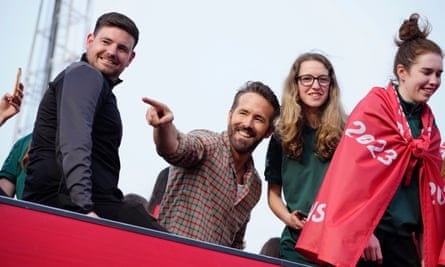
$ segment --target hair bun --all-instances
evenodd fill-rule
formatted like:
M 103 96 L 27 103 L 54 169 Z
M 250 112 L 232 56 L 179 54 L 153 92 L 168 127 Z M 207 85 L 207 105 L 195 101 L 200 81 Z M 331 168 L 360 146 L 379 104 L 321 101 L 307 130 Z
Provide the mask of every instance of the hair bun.
M 399 37 L 396 41 L 396 44 L 399 46 L 406 42 L 408 42 L 417 39 L 426 39 L 429 34 L 431 30 L 430 24 L 426 21 L 424 22 L 423 29 L 420 29 L 419 24 L 420 15 L 416 13 L 414 13 L 410 15 L 409 19 L 405 20 L 401 26 L 399 30 Z

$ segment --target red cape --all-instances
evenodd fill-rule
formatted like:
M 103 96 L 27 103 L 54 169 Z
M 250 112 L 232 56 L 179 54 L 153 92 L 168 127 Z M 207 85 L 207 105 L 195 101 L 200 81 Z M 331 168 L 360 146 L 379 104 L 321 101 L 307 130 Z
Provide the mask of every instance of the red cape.
M 441 152 L 442 159 L 445 159 L 445 143 L 444 141 L 441 145 L 440 150 L 440 154 Z
M 323 183 L 316 198 L 306 223 L 295 248 L 312 260 L 327 262 L 337 266 L 355 266 L 369 239 L 398 188 L 401 183 L 409 183 L 412 171 L 416 163 L 420 161 L 419 176 L 420 199 L 424 229 L 424 257 L 425 266 L 437 266 L 441 247 L 445 234 L 445 205 L 444 183 L 440 174 L 441 159 L 439 150 L 440 144 L 440 132 L 434 124 L 434 116 L 426 103 L 421 117 L 423 128 L 421 135 L 415 140 L 412 135 L 395 90 L 391 83 L 387 89 L 374 87 L 370 92 L 355 108 L 350 116 L 341 140 L 328 169 Z

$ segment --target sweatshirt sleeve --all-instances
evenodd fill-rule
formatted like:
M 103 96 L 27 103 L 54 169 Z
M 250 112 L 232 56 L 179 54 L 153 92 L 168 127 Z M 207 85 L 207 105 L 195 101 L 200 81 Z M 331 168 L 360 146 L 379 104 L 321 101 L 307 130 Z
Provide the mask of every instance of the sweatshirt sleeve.
M 95 114 L 103 88 L 104 80 L 101 73 L 86 64 L 81 64 L 67 69 L 63 84 L 62 90 L 59 94 L 58 107 L 58 127 L 56 140 L 58 157 L 61 158 L 62 169 L 66 184 L 68 190 L 72 201 L 79 207 L 81 212 L 87 213 L 93 210 L 92 193 L 92 172 L 91 168 L 92 156 L 92 132 Z

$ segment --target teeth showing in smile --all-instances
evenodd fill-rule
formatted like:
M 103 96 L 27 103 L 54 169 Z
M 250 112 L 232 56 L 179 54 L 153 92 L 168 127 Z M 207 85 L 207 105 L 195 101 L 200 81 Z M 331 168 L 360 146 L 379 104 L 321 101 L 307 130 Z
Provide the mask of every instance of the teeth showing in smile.
M 101 60 L 106 64 L 115 65 L 114 61 L 112 60 L 106 59 L 108 58 L 100 57 Z
M 236 132 L 242 137 L 246 138 L 250 138 L 254 137 L 254 134 L 250 131 L 246 129 L 242 129 L 238 128 L 237 130 L 236 128 Z
M 428 96 L 432 96 L 433 95 L 435 91 L 432 89 L 427 89 L 423 88 L 422 90 L 423 90 L 425 95 Z
M 242 136 L 246 138 L 250 138 L 251 136 L 248 132 L 242 131 L 241 130 L 237 132 Z
M 321 93 L 310 93 L 309 96 L 313 97 L 311 98 L 318 100 L 316 99 L 321 99 L 322 95 Z

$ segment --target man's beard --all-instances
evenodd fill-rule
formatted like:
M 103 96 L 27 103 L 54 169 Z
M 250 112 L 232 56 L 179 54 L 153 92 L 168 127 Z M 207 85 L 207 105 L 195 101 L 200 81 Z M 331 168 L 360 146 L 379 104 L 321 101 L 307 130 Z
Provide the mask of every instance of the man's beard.
M 243 132 L 247 132 L 249 136 L 254 138 L 257 137 L 257 133 L 251 128 L 244 128 L 240 126 L 235 126 L 237 127 L 233 128 L 229 125 L 228 126 L 228 131 L 229 141 L 231 145 L 236 152 L 240 154 L 244 154 L 253 152 L 257 145 L 262 141 L 263 137 L 256 139 L 252 139 L 254 140 L 253 142 L 245 140 L 240 140 L 235 137 L 236 132 L 243 131 Z

